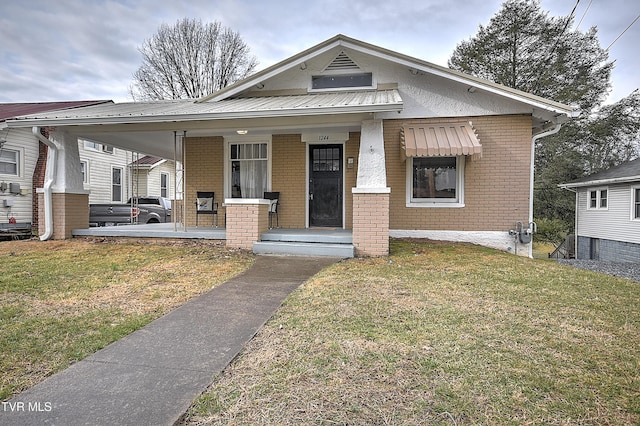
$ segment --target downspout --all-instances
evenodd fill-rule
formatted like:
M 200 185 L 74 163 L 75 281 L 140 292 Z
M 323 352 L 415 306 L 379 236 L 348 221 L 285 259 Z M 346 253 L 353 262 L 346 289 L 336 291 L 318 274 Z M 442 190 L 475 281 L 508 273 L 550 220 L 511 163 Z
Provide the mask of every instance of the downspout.
M 52 193 L 52 187 L 55 181 L 57 173 L 57 159 L 58 149 L 55 143 L 43 136 L 40 132 L 40 128 L 34 126 L 32 129 L 33 134 L 41 142 L 45 144 L 49 148 L 46 171 L 46 177 L 43 189 L 44 191 L 45 228 L 44 234 L 40 236 L 40 240 L 43 241 L 49 240 L 53 235 L 53 216 Z
M 531 172 L 530 175 L 530 192 L 529 215 L 529 223 L 533 222 L 534 218 L 533 215 L 534 193 L 534 179 L 535 157 L 535 144 L 537 140 L 550 135 L 556 134 L 560 129 L 562 125 L 557 123 L 556 123 L 554 127 L 549 130 L 541 132 L 537 134 L 532 137 L 530 167 Z M 532 249 L 533 243 L 531 243 L 528 248 L 529 252 L 529 257 L 532 258 L 533 257 L 533 253 Z

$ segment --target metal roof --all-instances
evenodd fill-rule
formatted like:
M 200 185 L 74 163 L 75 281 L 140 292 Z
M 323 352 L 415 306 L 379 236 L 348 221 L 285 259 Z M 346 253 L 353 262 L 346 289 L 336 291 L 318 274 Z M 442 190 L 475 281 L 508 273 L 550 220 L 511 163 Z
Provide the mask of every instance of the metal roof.
M 27 103 L 0 103 L 0 121 L 3 121 L 12 118 L 25 115 L 47 112 L 55 110 L 75 108 L 106 103 L 113 103 L 109 100 L 87 100 L 85 101 L 65 101 L 49 102 Z
M 133 162 L 132 161 L 131 165 L 138 166 L 149 167 L 165 161 L 165 160 L 159 157 L 146 155 Z
M 561 185 L 560 186 L 564 188 L 571 188 L 604 184 L 613 183 L 619 183 L 639 181 L 640 183 L 640 158 L 635 160 L 629 161 L 600 172 L 584 177 L 573 182 Z
M 444 123 L 416 124 L 403 126 L 401 130 L 401 145 L 406 157 L 425 157 L 446 156 L 469 155 L 481 155 L 482 151 L 482 147 L 473 127 L 469 122 L 448 122 Z
M 403 102 L 397 89 L 329 92 L 296 95 L 254 97 L 226 99 L 215 102 L 196 103 L 192 100 L 177 100 L 96 105 L 78 109 L 39 113 L 14 118 L 7 121 L 10 127 L 58 125 L 119 124 L 178 121 L 189 121 L 286 116 L 316 115 L 342 113 L 397 111 L 402 109 Z

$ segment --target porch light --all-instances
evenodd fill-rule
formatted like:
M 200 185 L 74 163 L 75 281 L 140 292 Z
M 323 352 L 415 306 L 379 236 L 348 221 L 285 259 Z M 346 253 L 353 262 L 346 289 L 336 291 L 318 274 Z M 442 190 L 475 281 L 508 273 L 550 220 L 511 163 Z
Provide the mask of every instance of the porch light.
M 246 135 L 248 132 L 248 130 L 242 129 L 236 131 L 238 135 Z

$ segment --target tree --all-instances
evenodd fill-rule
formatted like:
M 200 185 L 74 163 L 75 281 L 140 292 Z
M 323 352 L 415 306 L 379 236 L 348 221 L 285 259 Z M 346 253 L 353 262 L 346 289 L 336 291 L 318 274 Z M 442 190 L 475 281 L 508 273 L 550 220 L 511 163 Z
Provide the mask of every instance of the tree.
M 173 26 L 162 24 L 155 35 L 144 42 L 139 49 L 143 59 L 142 65 L 134 74 L 134 82 L 129 90 L 134 100 L 148 100 L 198 98 L 219 90 L 249 75 L 257 67 L 257 60 L 250 53 L 250 49 L 242 40 L 238 33 L 224 27 L 218 22 L 204 24 L 199 20 L 185 18 L 176 22 Z
M 638 146 L 640 123 L 639 118 L 640 96 L 637 91 L 612 106 L 601 106 L 611 87 L 610 78 L 613 62 L 608 61 L 608 52 L 600 47 L 595 26 L 584 32 L 571 29 L 574 17 L 549 17 L 547 12 L 541 10 L 538 0 L 506 0 L 487 26 L 481 26 L 475 36 L 458 44 L 448 62 L 449 67 L 517 89 L 567 104 L 579 106 L 582 113 L 580 118 L 565 124 L 558 134 L 539 139 L 536 146 L 534 196 L 534 216 L 561 220 L 569 226 L 573 223 L 575 199 L 572 193 L 558 188 L 558 184 L 569 182 L 640 155 Z
M 608 61 L 608 54 L 599 44 L 595 26 L 585 33 L 575 30 L 567 30 L 573 23 L 573 16 L 559 18 L 551 17 L 539 8 L 539 0 L 507 0 L 486 27 L 481 25 L 476 36 L 457 45 L 448 63 L 449 67 L 520 90 L 568 104 L 577 104 L 584 111 L 590 111 L 604 100 L 610 88 L 610 76 L 613 63 Z

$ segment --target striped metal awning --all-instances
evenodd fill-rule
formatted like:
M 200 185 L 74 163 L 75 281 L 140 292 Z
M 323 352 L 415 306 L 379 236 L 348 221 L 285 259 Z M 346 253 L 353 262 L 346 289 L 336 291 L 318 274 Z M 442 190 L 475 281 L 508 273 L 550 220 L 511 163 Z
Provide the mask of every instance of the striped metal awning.
M 409 124 L 402 127 L 401 132 L 401 147 L 403 152 L 406 157 L 428 157 L 447 156 L 470 155 L 482 155 L 482 147 L 473 127 L 471 122 L 444 122 L 442 123 L 416 124 Z

